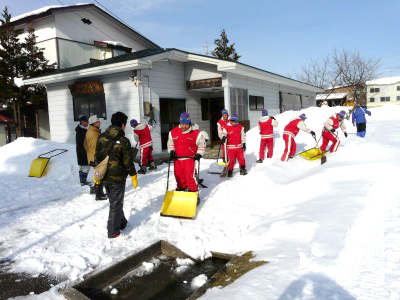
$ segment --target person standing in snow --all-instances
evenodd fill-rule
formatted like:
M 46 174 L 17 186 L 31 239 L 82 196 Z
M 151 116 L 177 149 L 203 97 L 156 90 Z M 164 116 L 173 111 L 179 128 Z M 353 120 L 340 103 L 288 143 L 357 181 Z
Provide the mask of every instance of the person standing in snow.
M 274 117 L 268 117 L 268 112 L 265 108 L 262 111 L 262 116 L 261 116 L 258 124 L 258 128 L 260 131 L 261 138 L 259 156 L 259 160 L 257 160 L 257 163 L 262 163 L 264 159 L 266 146 L 267 146 L 268 149 L 267 158 L 272 158 L 273 154 L 274 140 L 273 132 L 273 128 L 278 126 L 278 123 Z
M 147 167 L 149 164 L 149 170 L 156 170 L 156 166 L 152 154 L 153 144 L 151 134 L 152 127 L 147 124 L 138 123 L 135 119 L 130 120 L 130 124 L 134 129 L 133 133 L 135 141 L 139 144 L 140 154 L 140 170 L 137 172 L 140 174 L 147 174 Z
M 174 172 L 177 185 L 177 191 L 187 191 L 194 192 L 198 191 L 195 175 L 195 160 L 200 160 L 204 154 L 204 151 L 206 146 L 205 141 L 199 129 L 194 129 L 191 122 L 190 113 L 184 112 L 180 114 L 180 124 L 169 132 L 169 136 L 167 144 L 170 155 L 170 159 L 174 161 Z
M 226 155 L 225 151 L 226 151 L 225 147 L 226 137 L 223 133 L 223 129 L 229 122 L 229 114 L 227 110 L 225 109 L 224 108 L 221 112 L 222 116 L 221 119 L 218 120 L 217 125 L 218 135 L 221 140 L 222 144 L 222 156 L 223 162 L 226 162 Z
M 89 122 L 89 126 L 84 142 L 84 147 L 86 151 L 87 155 L 87 159 L 90 165 L 94 166 L 95 158 L 96 145 L 98 140 L 101 133 L 100 127 L 101 123 L 97 115 L 92 115 L 89 119 L 88 124 Z M 107 198 L 103 191 L 103 184 L 95 184 L 94 188 L 95 194 L 95 200 L 106 200 Z
M 246 136 L 244 131 L 244 127 L 239 123 L 239 119 L 237 114 L 233 114 L 231 118 L 229 123 L 223 128 L 223 133 L 226 138 L 227 144 L 229 168 L 227 176 L 232 178 L 233 174 L 233 169 L 237 159 L 239 164 L 240 170 L 240 175 L 247 175 L 246 164 L 244 156 L 244 152 L 246 151 Z
M 316 137 L 315 132 L 306 127 L 304 122 L 307 118 L 304 113 L 297 117 L 292 119 L 285 127 L 283 133 L 283 138 L 285 142 L 285 149 L 281 159 L 281 161 L 288 161 L 289 158 L 293 158 L 295 154 L 296 150 L 296 145 L 295 138 L 299 132 L 301 130 L 307 133 L 309 133 L 315 138 Z
M 105 159 L 108 154 L 109 158 L 107 171 L 102 181 L 105 185 L 106 192 L 109 199 L 110 206 L 109 211 L 109 215 L 107 224 L 108 238 L 116 238 L 120 236 L 120 232 L 126 228 L 128 222 L 124 215 L 123 207 L 126 178 L 130 174 L 134 190 L 138 186 L 137 173 L 134 164 L 130 141 L 125 136 L 124 132 L 128 118 L 123 112 L 117 112 L 112 115 L 111 124 L 104 133 L 101 134 L 96 146 L 95 162 L 99 163 Z M 100 184 L 100 182 L 95 183 Z
M 365 108 L 362 108 L 359 104 L 356 109 L 352 114 L 352 120 L 353 126 L 357 126 L 357 136 L 364 137 L 365 137 L 366 131 L 366 119 L 365 114 L 367 114 L 370 116 L 371 116 L 371 112 Z
M 330 140 L 333 143 L 330 148 L 330 153 L 336 152 L 338 147 L 340 143 L 340 139 L 338 137 L 335 133 L 336 130 L 340 127 L 344 134 L 347 139 L 347 135 L 348 136 L 346 128 L 344 123 L 344 119 L 346 114 L 347 113 L 343 110 L 338 113 L 335 114 L 329 118 L 328 119 L 325 123 L 323 130 L 322 136 L 323 140 L 322 144 L 320 148 L 321 151 L 325 152 Z
M 88 185 L 90 185 L 88 181 L 87 180 L 88 173 L 90 169 L 90 167 L 87 159 L 87 155 L 86 151 L 84 147 L 84 142 L 87 130 L 88 123 L 88 119 L 87 116 L 81 116 L 79 120 L 80 120 L 80 122 L 75 129 L 76 135 L 76 147 L 77 161 L 80 168 L 79 170 L 79 174 L 80 182 L 81 186 Z

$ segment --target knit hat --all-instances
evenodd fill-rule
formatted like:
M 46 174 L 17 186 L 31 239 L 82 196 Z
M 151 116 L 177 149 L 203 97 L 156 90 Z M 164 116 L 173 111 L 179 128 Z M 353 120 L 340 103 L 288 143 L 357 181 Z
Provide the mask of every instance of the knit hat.
M 239 119 L 237 114 L 233 114 L 230 118 L 230 121 L 237 122 L 238 122 L 238 118 Z
M 133 119 L 130 121 L 130 123 L 131 127 L 135 128 L 138 124 L 137 120 Z
M 88 121 L 88 117 L 84 115 L 80 117 L 79 120 L 80 122 L 84 121 Z
M 307 119 L 306 115 L 304 113 L 299 116 L 303 121 Z
M 227 114 L 225 115 L 229 115 L 228 110 L 226 109 L 222 109 L 221 112 L 222 115 Z
M 263 109 L 262 112 L 262 116 L 268 116 L 268 111 L 265 109 Z
M 343 119 L 345 117 L 346 113 L 344 110 L 341 110 L 337 115 L 341 118 Z
M 184 112 L 180 114 L 180 121 L 179 119 L 180 124 L 191 124 L 191 121 L 190 114 L 186 112 Z
M 88 122 L 89 124 L 93 124 L 98 121 L 100 121 L 98 117 L 96 116 L 98 115 L 92 115 L 91 117 L 90 115 Z

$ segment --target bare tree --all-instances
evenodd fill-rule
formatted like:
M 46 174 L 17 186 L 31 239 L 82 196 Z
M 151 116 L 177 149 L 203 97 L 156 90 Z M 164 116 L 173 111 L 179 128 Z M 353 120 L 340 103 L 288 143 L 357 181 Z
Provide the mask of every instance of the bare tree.
M 334 48 L 333 53 L 321 59 L 312 59 L 310 63 L 302 66 L 300 72 L 296 74 L 296 78 L 299 80 L 318 87 L 331 91 L 326 98 L 333 92 L 333 88 L 339 86 L 347 86 L 351 88 L 353 96 L 357 104 L 365 105 L 366 95 L 366 82 L 377 78 L 379 69 L 381 65 L 381 59 L 369 58 L 363 57 L 358 50 L 351 51 L 344 49 L 338 50 Z

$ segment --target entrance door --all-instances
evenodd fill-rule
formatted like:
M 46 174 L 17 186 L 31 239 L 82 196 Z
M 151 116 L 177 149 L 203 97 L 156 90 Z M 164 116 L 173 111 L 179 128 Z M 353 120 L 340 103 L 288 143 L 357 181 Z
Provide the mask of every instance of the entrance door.
M 161 130 L 162 148 L 163 150 L 167 149 L 167 144 L 169 131 L 175 127 L 179 125 L 179 117 L 181 113 L 186 111 L 186 99 L 180 99 L 160 98 L 160 118 Z
M 220 97 L 216 98 L 211 98 L 209 99 L 210 113 L 210 125 L 211 137 L 211 141 L 217 141 L 219 140 L 217 128 L 217 124 L 218 120 L 222 117 L 221 112 L 221 111 L 224 107 L 224 99 L 223 97 Z

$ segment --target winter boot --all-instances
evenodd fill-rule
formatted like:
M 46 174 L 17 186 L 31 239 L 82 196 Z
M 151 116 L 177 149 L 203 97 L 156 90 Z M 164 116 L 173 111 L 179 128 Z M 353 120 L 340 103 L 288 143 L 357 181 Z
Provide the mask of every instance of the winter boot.
M 100 185 L 95 185 L 95 192 L 96 196 L 95 199 L 96 201 L 107 200 L 107 196 L 104 194 L 103 189 L 103 184 L 98 184 Z
M 227 176 L 228 177 L 233 177 L 233 171 L 231 170 L 229 170 Z
M 80 171 L 79 172 L 80 182 L 81 186 L 90 185 L 90 184 L 87 180 L 88 173 L 87 173 Z
M 263 159 L 260 159 L 255 162 L 259 163 L 263 163 Z
M 136 173 L 142 174 L 146 174 L 147 172 L 147 166 L 141 166 L 139 171 Z
M 246 169 L 244 168 L 246 167 L 242 167 L 240 170 L 240 175 L 247 175 L 248 173 Z
M 154 161 L 155 160 L 149 162 L 150 167 L 149 168 L 150 171 L 158 169 L 157 168 L 157 167 Z
M 96 192 L 96 187 L 94 186 L 90 186 L 90 194 L 95 194 Z

